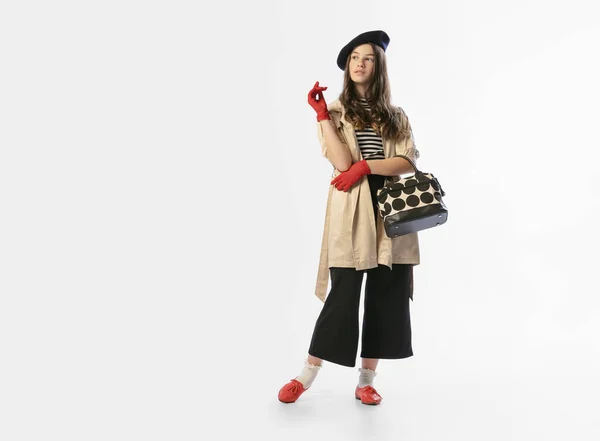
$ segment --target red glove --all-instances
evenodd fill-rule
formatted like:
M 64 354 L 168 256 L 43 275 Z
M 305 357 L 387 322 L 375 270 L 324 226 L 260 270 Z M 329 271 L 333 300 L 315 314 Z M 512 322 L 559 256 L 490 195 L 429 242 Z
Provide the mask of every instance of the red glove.
M 320 87 L 318 80 L 314 86 L 308 94 L 308 102 L 313 108 L 317 113 L 317 121 L 328 120 L 330 119 L 326 102 L 325 101 L 322 92 L 328 88 L 326 87 Z
M 333 185 L 339 190 L 346 192 L 363 176 L 366 175 L 371 174 L 371 171 L 365 159 L 358 162 L 353 164 L 348 170 L 341 173 L 332 180 L 331 183 Z

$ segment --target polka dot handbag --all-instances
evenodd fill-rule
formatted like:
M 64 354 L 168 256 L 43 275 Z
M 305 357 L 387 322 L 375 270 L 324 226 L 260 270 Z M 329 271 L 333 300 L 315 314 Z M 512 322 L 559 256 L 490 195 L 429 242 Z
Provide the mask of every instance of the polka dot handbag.
M 445 223 L 449 212 L 442 199 L 445 193 L 437 179 L 433 174 L 420 171 L 411 159 L 402 155 L 398 155 L 409 161 L 415 170 L 413 175 L 391 182 L 387 180 L 382 188 L 377 191 L 377 196 L 379 212 L 383 219 L 386 235 L 391 238 L 431 228 Z

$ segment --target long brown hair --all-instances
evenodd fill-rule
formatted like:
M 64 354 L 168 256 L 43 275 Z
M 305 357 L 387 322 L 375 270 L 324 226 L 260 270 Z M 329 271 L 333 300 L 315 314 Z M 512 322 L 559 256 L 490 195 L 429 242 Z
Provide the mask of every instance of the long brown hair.
M 391 93 L 387 70 L 386 56 L 383 49 L 376 45 L 370 44 L 374 51 L 375 61 L 373 79 L 369 87 L 370 96 L 366 97 L 371 113 L 370 115 L 361 104 L 353 82 L 350 76 L 349 65 L 351 56 L 347 57 L 344 73 L 343 91 L 338 98 L 346 110 L 345 117 L 354 126 L 355 130 L 361 130 L 368 126 L 373 127 L 377 134 L 385 139 L 400 140 L 410 136 L 407 124 L 402 122 L 397 108 L 391 104 Z M 405 121 L 406 117 L 401 119 Z

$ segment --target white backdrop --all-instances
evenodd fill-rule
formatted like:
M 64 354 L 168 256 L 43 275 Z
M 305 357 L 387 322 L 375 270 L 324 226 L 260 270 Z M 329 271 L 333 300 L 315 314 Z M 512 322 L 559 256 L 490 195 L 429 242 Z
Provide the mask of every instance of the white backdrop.
M 227 1 L 208 5 L 190 1 L 14 2 L 0 5 L 0 411 L 2 440 L 115 440 L 273 438 L 460 440 L 598 439 L 600 431 L 596 423 L 600 360 L 597 270 L 599 239 L 598 130 L 600 16 L 594 1 L 502 0 L 326 2 Z M 415 300 L 411 304 L 414 358 L 381 362 L 375 384 L 385 401 L 378 407 L 363 406 L 352 397 L 358 371 L 326 362 L 311 390 L 292 406 L 277 402 L 277 389 L 300 372 L 321 302 L 313 295 L 331 166 L 319 153 L 315 114 L 305 99 L 315 80 L 328 87 L 324 97 L 331 103 L 342 90 L 342 73 L 334 63 L 340 48 L 360 32 L 382 28 L 392 37 L 387 53 L 393 100 L 408 113 L 421 155 L 419 167 L 439 177 L 450 214 L 446 225 L 420 233 L 422 264 L 415 268 Z

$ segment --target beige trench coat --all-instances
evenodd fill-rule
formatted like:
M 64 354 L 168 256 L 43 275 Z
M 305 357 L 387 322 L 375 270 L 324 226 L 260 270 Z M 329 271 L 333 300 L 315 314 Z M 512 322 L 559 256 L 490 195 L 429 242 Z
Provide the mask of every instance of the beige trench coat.
M 353 267 L 359 270 L 374 268 L 381 264 L 386 265 L 391 268 L 392 264 L 407 264 L 418 265 L 420 261 L 418 234 L 414 233 L 390 239 L 385 233 L 381 215 L 374 219 L 368 178 L 364 175 L 348 192 L 338 191 L 333 184 L 329 186 L 322 242 L 315 294 L 321 301 L 325 302 L 329 281 L 329 267 Z M 328 105 L 329 114 L 339 132 L 341 138 L 348 146 L 354 163 L 363 159 L 357 144 L 354 128 L 345 118 L 345 110 L 338 99 Z M 390 158 L 400 154 L 409 156 L 415 163 L 420 154 L 416 148 L 413 136 L 410 137 L 396 142 L 387 140 L 383 141 L 385 158 Z M 327 148 L 321 123 L 317 123 L 317 130 L 323 156 L 327 157 Z M 404 111 L 398 107 L 398 115 L 404 127 L 410 128 L 410 124 Z M 331 178 L 341 173 L 336 168 Z M 411 300 L 413 294 L 411 266 Z M 399 178 L 394 176 L 393 181 Z

